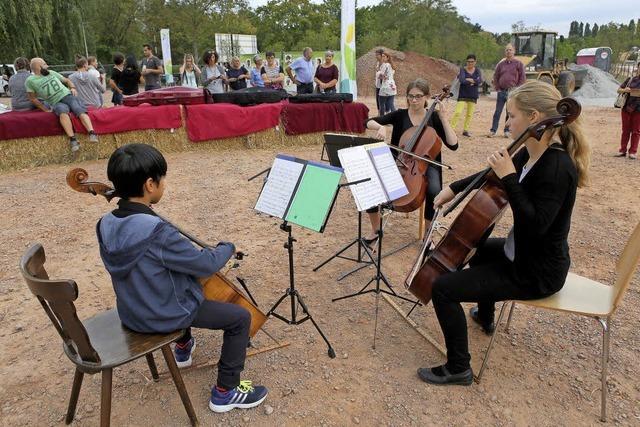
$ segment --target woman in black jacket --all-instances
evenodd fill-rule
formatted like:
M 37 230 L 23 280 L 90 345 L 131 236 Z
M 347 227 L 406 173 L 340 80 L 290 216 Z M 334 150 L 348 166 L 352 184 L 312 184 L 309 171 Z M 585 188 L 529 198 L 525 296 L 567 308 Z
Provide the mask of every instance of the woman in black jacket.
M 402 136 L 405 131 L 421 123 L 427 112 L 427 103 L 430 93 L 429 83 L 423 79 L 417 79 L 407 84 L 406 95 L 408 108 L 395 110 L 382 116 L 369 119 L 366 123 L 367 128 L 377 131 L 377 138 L 386 139 L 387 131 L 386 125 L 392 125 L 391 145 L 398 147 Z M 441 103 L 440 108 L 435 110 L 428 120 L 427 126 L 432 127 L 445 146 L 453 151 L 458 150 L 458 138 L 445 115 Z M 442 172 L 440 167 L 430 165 L 427 169 L 428 188 L 427 189 L 425 210 L 426 228 L 428 228 L 435 212 L 433 208 L 433 200 L 442 188 Z M 367 210 L 372 228 L 372 234 L 364 239 L 367 244 L 373 245 L 378 238 L 379 216 L 378 207 Z M 443 157 L 439 154 L 434 160 L 441 162 Z
M 520 151 L 512 160 L 505 148 L 497 151 L 488 158 L 488 163 L 504 186 L 513 215 L 514 224 L 507 238 L 489 238 L 478 250 L 470 262 L 470 268 L 442 275 L 434 283 L 432 292 L 433 304 L 447 345 L 447 363 L 441 366 L 418 369 L 418 376 L 427 383 L 471 385 L 473 379 L 468 348 L 466 318 L 460 302 L 477 302 L 478 306 L 471 309 L 470 316 L 489 334 L 493 333 L 494 305 L 496 301 L 515 299 L 537 299 L 551 295 L 562 288 L 570 266 L 569 248 L 567 240 L 577 187 L 587 184 L 590 151 L 582 130 L 581 119 L 570 124 L 546 132 L 539 141 L 531 138 L 525 142 L 526 149 Z M 544 82 L 530 81 L 510 93 L 508 101 L 509 125 L 514 135 L 520 135 L 531 125 L 556 114 L 556 106 L 561 97 L 556 88 Z M 472 176 L 453 183 L 436 196 L 434 204 L 439 207 L 451 200 L 470 183 Z

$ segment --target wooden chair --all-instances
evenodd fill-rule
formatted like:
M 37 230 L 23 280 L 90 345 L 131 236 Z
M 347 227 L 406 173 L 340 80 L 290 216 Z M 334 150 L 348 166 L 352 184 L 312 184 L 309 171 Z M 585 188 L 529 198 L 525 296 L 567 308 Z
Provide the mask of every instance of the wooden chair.
M 81 322 L 77 315 L 74 303 L 78 296 L 78 285 L 72 280 L 50 280 L 44 267 L 45 259 L 45 251 L 41 244 L 35 244 L 23 255 L 20 265 L 23 276 L 32 292 L 37 298 L 63 340 L 63 348 L 68 358 L 75 364 L 76 369 L 65 422 L 69 424 L 73 421 L 84 374 L 94 374 L 100 372 L 102 376 L 100 426 L 109 426 L 110 422 L 112 379 L 113 368 L 145 356 L 154 381 L 160 380 L 152 352 L 161 349 L 192 425 L 197 425 L 198 421 L 169 344 L 182 335 L 184 331 L 178 331 L 167 334 L 143 334 L 134 332 L 123 326 L 115 308 Z
M 496 330 L 502 319 L 507 305 L 511 302 L 511 308 L 506 327 L 508 331 L 515 303 L 541 308 L 559 311 L 565 313 L 582 315 L 596 319 L 601 325 L 603 334 L 601 384 L 601 421 L 606 421 L 607 379 L 611 322 L 611 317 L 618 307 L 634 275 L 640 256 L 640 223 L 638 223 L 616 264 L 615 273 L 615 280 L 612 286 L 606 285 L 572 273 L 568 274 L 565 284 L 559 292 L 543 299 L 523 301 L 506 301 L 502 306 L 496 324 Z M 489 344 L 478 375 L 476 381 L 480 381 L 487 364 L 497 333 L 494 333 Z

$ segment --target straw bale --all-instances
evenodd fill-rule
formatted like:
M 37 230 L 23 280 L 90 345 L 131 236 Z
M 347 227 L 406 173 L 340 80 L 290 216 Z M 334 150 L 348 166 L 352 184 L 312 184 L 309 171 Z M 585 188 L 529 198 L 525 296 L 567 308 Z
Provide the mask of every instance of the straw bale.
M 157 130 L 153 129 L 100 135 L 100 142 L 96 144 L 88 142 L 87 135 L 78 135 L 81 148 L 77 153 L 71 153 L 67 136 L 54 136 L 18 139 L 0 141 L 0 172 L 9 171 L 52 164 L 63 164 L 108 158 L 115 149 L 129 143 L 144 143 L 154 146 L 164 153 L 188 151 L 213 151 L 243 148 L 248 149 L 263 149 L 273 147 L 284 147 L 304 145 L 318 145 L 323 143 L 323 132 L 292 136 L 286 135 L 282 123 L 278 127 L 245 136 L 192 143 L 188 139 L 185 127 L 169 130 Z

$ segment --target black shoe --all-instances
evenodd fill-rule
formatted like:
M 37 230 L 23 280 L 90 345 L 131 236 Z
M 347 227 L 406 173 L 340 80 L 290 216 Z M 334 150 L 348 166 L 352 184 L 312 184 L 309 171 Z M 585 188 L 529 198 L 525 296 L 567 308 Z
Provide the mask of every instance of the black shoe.
M 428 383 L 436 385 L 463 385 L 468 386 L 472 384 L 473 380 L 473 373 L 471 368 L 456 374 L 451 374 L 446 367 L 446 365 L 429 368 L 419 368 L 417 372 L 420 379 Z
M 468 311 L 473 321 L 480 325 L 484 332 L 488 335 L 492 335 L 495 330 L 495 323 L 492 321 L 487 323 L 479 319 L 478 314 L 478 306 L 474 306 Z
M 362 240 L 371 250 L 375 250 L 377 247 L 377 243 L 379 236 L 380 235 L 376 235 L 375 237 L 370 239 L 366 238 L 362 238 Z

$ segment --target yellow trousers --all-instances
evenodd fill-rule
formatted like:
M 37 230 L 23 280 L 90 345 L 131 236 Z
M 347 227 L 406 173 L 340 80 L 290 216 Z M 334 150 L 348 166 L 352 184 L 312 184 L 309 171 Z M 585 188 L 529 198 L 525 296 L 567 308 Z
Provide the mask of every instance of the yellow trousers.
M 476 103 L 469 101 L 458 101 L 456 105 L 454 113 L 451 120 L 451 125 L 455 130 L 460 116 L 466 105 L 466 113 L 463 125 L 463 130 L 468 132 L 472 117 L 472 116 L 476 106 Z

